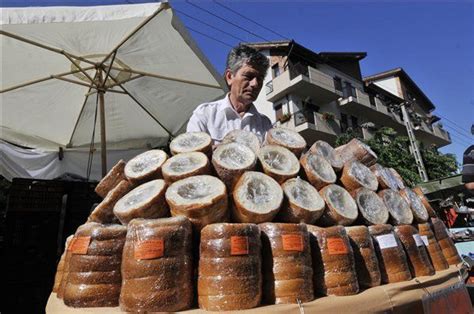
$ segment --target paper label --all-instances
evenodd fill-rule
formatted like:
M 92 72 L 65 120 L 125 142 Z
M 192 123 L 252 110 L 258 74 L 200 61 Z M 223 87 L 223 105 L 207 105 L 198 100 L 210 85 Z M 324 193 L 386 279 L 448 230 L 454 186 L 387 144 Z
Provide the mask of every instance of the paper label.
M 380 249 L 385 249 L 389 248 L 396 247 L 398 246 L 395 238 L 393 234 L 388 234 L 384 235 L 376 236 L 376 239 L 379 245 Z
M 153 259 L 161 257 L 164 255 L 164 240 L 160 238 L 158 239 L 154 239 L 141 241 L 136 244 L 134 252 L 134 257 L 136 260 L 140 260 Z
M 283 250 L 288 251 L 303 251 L 303 238 L 301 234 L 283 234 L 282 237 Z
M 420 246 L 424 246 L 424 243 L 419 234 L 414 234 L 413 237 L 417 246 L 420 247 Z
M 425 246 L 429 246 L 429 243 L 428 238 L 425 234 L 424 236 L 420 236 L 422 240 L 425 245 Z
M 248 236 L 231 236 L 231 255 L 245 255 L 249 254 L 248 240 Z
M 348 252 L 347 246 L 342 238 L 338 238 L 334 237 L 335 238 L 327 238 L 327 246 L 329 255 L 334 255 L 347 254 Z
M 68 249 L 72 254 L 76 254 L 83 255 L 87 254 L 88 248 L 91 240 L 91 236 L 77 236 L 79 237 L 74 237 L 71 241 L 70 246 L 69 244 Z

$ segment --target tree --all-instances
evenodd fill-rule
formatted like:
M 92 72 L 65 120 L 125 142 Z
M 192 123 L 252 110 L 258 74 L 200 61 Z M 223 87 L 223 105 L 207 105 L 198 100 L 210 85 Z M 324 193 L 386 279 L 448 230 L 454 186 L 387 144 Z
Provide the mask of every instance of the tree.
M 408 137 L 404 136 L 398 136 L 396 132 L 390 128 L 381 128 L 375 132 L 374 136 L 368 140 L 363 140 L 360 135 L 351 130 L 342 134 L 336 140 L 336 145 L 342 145 L 348 142 L 353 138 L 357 138 L 369 145 L 374 152 L 378 155 L 378 163 L 385 167 L 391 167 L 398 171 L 408 185 L 413 186 L 421 182 L 415 160 L 410 151 L 410 142 Z M 422 156 L 428 176 L 430 180 L 448 176 L 454 174 L 459 169 L 454 155 L 450 154 L 440 154 L 435 147 L 427 148 L 420 146 Z

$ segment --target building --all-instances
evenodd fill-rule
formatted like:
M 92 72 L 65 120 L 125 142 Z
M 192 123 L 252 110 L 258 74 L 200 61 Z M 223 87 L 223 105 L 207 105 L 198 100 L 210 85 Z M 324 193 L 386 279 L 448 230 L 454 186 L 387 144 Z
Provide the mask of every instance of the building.
M 360 69 L 360 60 L 366 57 L 366 52 L 314 52 L 293 41 L 273 41 L 275 42 L 246 43 L 261 52 L 269 58 L 271 68 L 264 81 L 264 87 L 255 103 L 259 111 L 267 115 L 274 124 L 294 129 L 300 133 L 310 144 L 317 140 L 323 140 L 333 144 L 338 135 L 350 128 L 365 138 L 369 138 L 375 130 L 383 126 L 391 127 L 401 134 L 407 134 L 402 115 L 399 109 L 401 103 L 410 103 L 407 107 L 411 117 L 417 139 L 427 146 L 435 144 L 438 148 L 452 143 L 448 134 L 437 122 L 439 118 L 431 114 L 435 107 L 428 98 L 406 73 L 403 69 L 399 68 L 363 78 Z

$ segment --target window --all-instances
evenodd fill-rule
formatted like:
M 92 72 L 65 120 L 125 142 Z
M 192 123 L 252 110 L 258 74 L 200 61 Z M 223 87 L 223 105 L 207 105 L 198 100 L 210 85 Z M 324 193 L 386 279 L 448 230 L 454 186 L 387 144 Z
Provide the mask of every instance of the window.
M 348 126 L 348 122 L 347 115 L 343 113 L 341 113 L 341 119 L 340 121 L 341 131 L 344 132 L 347 130 Z
M 358 122 L 358 118 L 353 116 L 351 116 L 351 124 L 353 129 L 355 129 L 359 126 Z
M 335 88 L 337 91 L 341 91 L 342 93 L 342 82 L 341 78 L 337 77 L 334 77 L 334 82 Z
M 351 96 L 356 97 L 355 89 L 350 82 L 345 82 L 345 85 L 343 91 L 343 96 L 346 98 Z
M 272 72 L 273 78 L 275 78 L 279 76 L 280 74 L 280 68 L 278 63 L 277 63 L 272 66 Z
M 371 106 L 376 107 L 375 96 L 371 94 L 369 94 L 369 98 L 370 104 Z
M 302 104 L 302 113 L 304 114 L 306 122 L 314 124 L 314 107 L 315 107 L 312 103 L 310 99 L 307 101 L 303 101 Z
M 277 104 L 276 106 L 275 104 L 274 110 L 275 108 L 275 112 L 276 120 L 278 121 L 283 117 L 283 113 L 282 104 Z

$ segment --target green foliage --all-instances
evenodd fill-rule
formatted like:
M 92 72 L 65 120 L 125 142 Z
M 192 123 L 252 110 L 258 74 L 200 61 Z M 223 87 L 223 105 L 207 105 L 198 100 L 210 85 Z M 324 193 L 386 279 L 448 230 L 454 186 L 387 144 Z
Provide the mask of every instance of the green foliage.
M 409 186 L 414 186 L 421 181 L 416 164 L 415 160 L 410 151 L 410 145 L 409 138 L 405 136 L 398 136 L 396 132 L 390 128 L 382 128 L 377 131 L 371 139 L 364 141 L 378 156 L 378 163 L 385 167 L 395 168 Z M 420 147 L 423 160 L 430 180 L 441 178 L 451 175 L 457 171 L 458 167 L 454 154 L 440 154 L 435 147 L 426 148 Z M 350 131 L 342 134 L 336 140 L 336 146 L 342 145 L 348 142 L 353 138 L 357 138 L 361 140 L 354 131 Z

